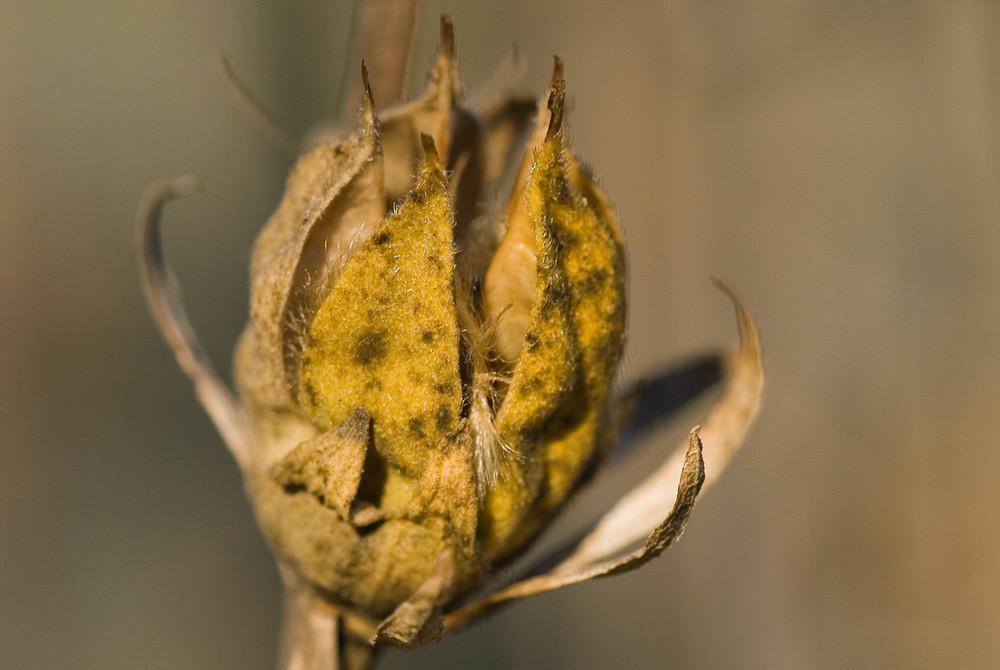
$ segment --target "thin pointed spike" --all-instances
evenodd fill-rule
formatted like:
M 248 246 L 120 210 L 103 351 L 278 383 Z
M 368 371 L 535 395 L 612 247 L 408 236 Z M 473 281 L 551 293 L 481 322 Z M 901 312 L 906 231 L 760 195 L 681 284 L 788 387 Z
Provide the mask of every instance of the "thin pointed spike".
M 426 133 L 420 133 L 421 141 L 424 152 L 427 159 L 432 159 L 436 162 L 439 161 L 439 155 L 433 137 Z
M 229 91 L 256 125 L 264 131 L 275 145 L 294 156 L 300 155 L 303 143 L 283 128 L 269 111 L 253 94 L 247 85 L 239 78 L 228 59 L 223 55 L 219 53 L 218 62 Z
M 366 64 L 362 60 L 361 69 L 363 92 L 362 119 L 363 125 L 367 132 L 376 133 L 376 117 L 374 96 L 371 87 Z
M 374 107 L 374 98 L 371 87 L 368 71 L 364 60 L 361 61 L 361 73 L 365 104 L 369 106 L 373 109 Z
M 550 113 L 549 122 L 546 134 L 547 139 L 554 137 L 561 129 L 563 120 L 565 101 L 565 82 L 563 74 L 563 65 L 561 60 L 557 55 L 554 59 L 554 69 L 550 86 L 550 92 L 547 104 L 548 109 Z
M 138 217 L 140 260 L 144 290 L 153 315 L 161 331 L 182 369 L 194 384 L 197 396 L 216 426 L 244 474 L 248 473 L 253 466 L 251 452 L 252 438 L 241 407 L 229 388 L 217 375 L 188 320 L 163 255 L 160 230 L 162 210 L 166 202 L 191 195 L 201 190 L 198 183 L 193 177 L 180 177 L 175 179 L 154 184 L 145 193 Z
M 441 40 L 440 53 L 449 58 L 453 58 L 455 54 L 454 25 L 450 16 L 446 14 L 440 18 Z

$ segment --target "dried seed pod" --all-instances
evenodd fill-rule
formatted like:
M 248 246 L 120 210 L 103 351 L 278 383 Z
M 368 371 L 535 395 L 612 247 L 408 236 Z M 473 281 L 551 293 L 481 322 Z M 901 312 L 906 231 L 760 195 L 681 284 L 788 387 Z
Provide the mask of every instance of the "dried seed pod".
M 489 209 L 483 195 L 487 162 L 481 159 L 487 126 L 460 105 L 451 25 L 443 22 L 442 47 L 424 96 L 377 119 L 370 95 L 365 102 L 362 130 L 346 140 L 316 147 L 293 169 L 284 200 L 258 240 L 254 253 L 252 315 L 237 358 L 239 386 L 261 439 L 261 457 L 267 465 L 251 487 L 261 522 L 281 558 L 337 600 L 381 618 L 421 587 L 442 555 L 448 557 L 450 581 L 440 587 L 452 596 L 479 583 L 502 560 L 525 545 L 568 497 L 587 466 L 600 453 L 609 389 L 624 343 L 624 261 L 618 224 L 603 197 L 566 148 L 562 127 L 564 84 L 559 61 L 503 216 L 484 224 Z M 463 253 L 496 246 L 496 254 L 478 275 Z M 408 177 L 417 137 L 422 155 L 415 179 Z M 487 237 L 467 244 L 470 229 Z
M 191 192 L 194 182 L 184 178 L 151 188 L 139 217 L 145 288 L 155 317 L 243 471 L 260 526 L 276 553 L 288 596 L 287 667 L 329 667 L 337 654 L 332 631 L 343 624 L 347 646 L 338 653 L 348 667 L 363 667 L 375 641 L 417 644 L 457 629 L 512 599 L 639 567 L 679 537 L 706 478 L 699 430 L 718 472 L 741 443 L 760 409 L 764 380 L 759 339 L 752 317 L 732 293 L 742 337 L 725 393 L 687 443 L 644 482 L 619 501 L 555 567 L 457 608 L 455 603 L 525 548 L 604 458 L 642 385 L 626 396 L 610 397 L 611 384 L 625 343 L 625 264 L 620 227 L 604 195 L 565 145 L 563 67 L 557 58 L 551 84 L 532 125 L 523 102 L 511 99 L 479 115 L 463 107 L 451 21 L 442 19 L 442 46 L 424 95 L 378 115 L 364 68 L 361 128 L 352 135 L 326 134 L 299 160 L 288 180 L 285 195 L 255 244 L 251 268 L 251 316 L 235 353 L 236 398 L 214 372 L 189 325 L 169 277 L 159 244 L 159 211 L 166 200 Z M 513 186 L 499 216 L 487 201 L 510 167 Z M 675 498 L 668 487 L 680 475 Z M 644 537 L 640 550 L 626 550 Z

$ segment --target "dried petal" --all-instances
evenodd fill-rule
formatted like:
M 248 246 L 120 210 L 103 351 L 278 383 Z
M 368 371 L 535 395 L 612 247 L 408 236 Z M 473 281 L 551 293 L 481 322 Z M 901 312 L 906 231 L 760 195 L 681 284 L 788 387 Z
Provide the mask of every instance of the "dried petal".
M 366 237 L 382 218 L 386 207 L 382 193 L 383 167 L 370 97 L 366 104 L 362 131 L 341 143 L 318 146 L 301 158 L 291 173 L 284 198 L 256 241 L 251 266 L 251 316 L 237 349 L 235 365 L 237 387 L 256 424 L 265 452 L 260 458 L 265 462 L 274 462 L 300 441 L 316 433 L 298 419 L 294 380 L 297 375 L 304 328 L 319 305 L 317 301 L 355 240 Z
M 360 482 L 369 440 L 371 416 L 363 410 L 357 410 L 335 430 L 325 432 L 312 439 L 302 442 L 271 468 L 270 475 L 277 483 L 289 490 L 303 490 L 315 496 L 334 509 L 345 519 L 351 518 L 351 510 Z
M 484 291 L 487 310 L 500 320 L 498 349 L 505 359 L 516 360 L 512 381 L 495 420 L 500 437 L 522 458 L 508 466 L 508 474 L 485 497 L 487 532 L 481 534 L 488 555 L 499 557 L 523 545 L 549 518 L 551 511 L 563 503 L 600 446 L 607 394 L 624 345 L 625 294 L 623 253 L 616 221 L 602 199 L 596 208 L 583 192 L 596 192 L 565 148 L 561 126 L 564 96 L 561 64 L 557 62 L 546 111 L 535 135 L 542 135 L 524 179 L 512 197 L 510 227 L 485 278 Z
M 183 371 L 192 381 L 200 402 L 213 421 L 232 454 L 244 472 L 256 470 L 254 451 L 258 443 L 248 423 L 244 410 L 226 384 L 217 374 L 189 322 L 164 258 L 160 236 L 160 218 L 163 206 L 169 200 L 185 197 L 198 191 L 200 186 L 192 177 L 181 177 L 173 180 L 154 184 L 148 188 L 139 210 L 138 223 L 140 258 L 144 291 L 154 317 Z
M 448 614 L 444 618 L 445 632 L 451 632 L 460 629 L 511 601 L 588 580 L 618 574 L 637 568 L 654 558 L 681 536 L 705 477 L 702 449 L 697 426 L 691 432 L 674 504 L 668 516 L 659 523 L 648 536 L 642 548 L 625 556 L 595 564 L 591 564 L 577 572 L 555 571 L 518 582 Z
M 454 558 L 450 551 L 445 551 L 439 556 L 431 573 L 415 592 L 379 624 L 377 633 L 372 640 L 372 644 L 379 642 L 388 641 L 400 644 L 414 645 L 432 641 L 439 641 L 443 634 L 443 619 L 441 608 L 448 598 L 455 578 L 454 569 Z
M 765 378 L 758 330 L 751 314 L 734 293 L 724 284 L 717 282 L 733 302 L 737 316 L 742 345 L 733 358 L 729 377 L 724 391 L 705 419 L 699 434 L 705 444 L 705 458 L 708 465 L 705 485 L 710 485 L 717 479 L 734 453 L 741 446 L 761 407 Z M 680 447 L 655 472 L 616 503 L 577 547 L 574 553 L 554 570 L 561 573 L 579 569 L 605 559 L 642 538 L 657 521 L 670 500 L 664 491 L 681 466 L 685 451 Z

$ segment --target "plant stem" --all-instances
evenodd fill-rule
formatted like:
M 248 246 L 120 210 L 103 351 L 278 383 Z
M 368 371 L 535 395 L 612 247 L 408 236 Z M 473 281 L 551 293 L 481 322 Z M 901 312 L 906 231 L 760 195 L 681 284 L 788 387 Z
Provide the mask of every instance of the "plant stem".
M 309 587 L 303 584 L 286 570 L 284 575 L 285 597 L 281 643 L 278 670 L 367 670 L 373 660 L 374 648 L 367 642 L 365 634 L 355 631 L 339 610 L 321 598 Z
M 419 0 L 361 0 L 356 4 L 352 28 L 352 45 L 343 78 L 340 121 L 353 119 L 363 94 L 359 73 L 361 61 L 365 62 L 377 107 L 382 108 L 399 103 L 404 97 L 414 31 L 418 16 Z

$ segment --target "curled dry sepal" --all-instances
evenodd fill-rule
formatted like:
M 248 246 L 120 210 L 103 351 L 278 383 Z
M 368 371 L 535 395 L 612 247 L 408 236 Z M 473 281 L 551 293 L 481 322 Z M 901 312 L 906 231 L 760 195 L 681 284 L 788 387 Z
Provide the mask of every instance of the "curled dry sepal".
M 632 570 L 662 552 L 682 531 L 706 477 L 703 450 L 715 477 L 741 443 L 759 408 L 764 383 L 759 342 L 752 316 L 725 287 L 736 307 L 743 345 L 731 360 L 726 390 L 704 422 L 660 469 L 618 502 L 554 567 L 469 602 L 469 598 L 523 551 L 611 451 L 636 395 L 610 393 L 625 334 L 625 264 L 619 224 L 604 195 L 566 145 L 563 126 L 564 79 L 558 59 L 547 94 L 537 108 L 511 98 L 480 114 L 463 107 L 450 20 L 443 19 L 441 48 L 422 98 L 377 115 L 366 76 L 360 131 L 318 140 L 292 170 L 283 200 L 255 243 L 252 262 L 251 316 L 235 354 L 236 396 L 216 376 L 185 317 L 159 248 L 159 214 L 164 202 L 192 191 L 192 180 L 180 179 L 151 188 L 140 216 L 144 278 L 153 313 L 242 470 L 259 523 L 276 555 L 287 590 L 285 667 L 364 666 L 368 646 L 384 641 L 416 645 L 462 627 L 504 602 L 581 581 Z M 490 207 L 487 196 L 503 189 L 511 194 L 500 207 Z

